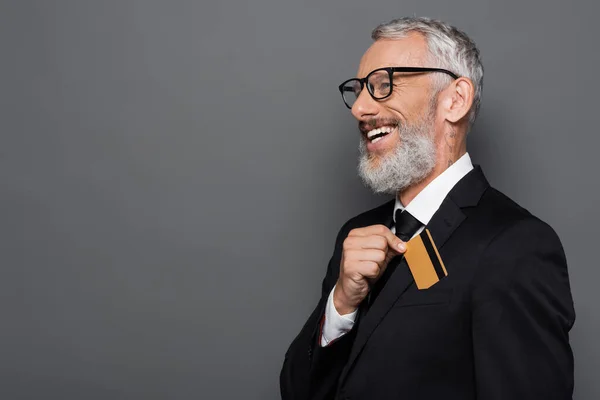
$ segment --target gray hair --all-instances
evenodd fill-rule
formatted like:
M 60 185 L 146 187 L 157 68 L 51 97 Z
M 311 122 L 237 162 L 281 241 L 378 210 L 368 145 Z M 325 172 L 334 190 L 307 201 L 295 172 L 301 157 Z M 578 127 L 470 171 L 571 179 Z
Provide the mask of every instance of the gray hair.
M 469 112 L 469 129 L 474 123 L 479 111 L 483 86 L 483 76 L 484 72 L 479 50 L 474 42 L 463 32 L 452 26 L 441 21 L 422 17 L 403 17 L 380 25 L 374 29 L 371 36 L 374 41 L 381 39 L 398 39 L 406 37 L 409 33 L 416 32 L 422 34 L 426 39 L 431 60 L 436 65 L 426 65 L 430 67 L 435 67 L 447 69 L 460 76 L 469 78 L 473 83 L 475 91 L 472 107 Z M 436 74 L 434 80 L 436 89 L 435 96 L 446 86 L 450 78 L 444 74 Z

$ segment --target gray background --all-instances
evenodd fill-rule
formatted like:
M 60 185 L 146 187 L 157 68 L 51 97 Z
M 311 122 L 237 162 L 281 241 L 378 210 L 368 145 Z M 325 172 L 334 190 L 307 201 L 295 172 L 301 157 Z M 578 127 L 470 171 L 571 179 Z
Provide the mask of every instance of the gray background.
M 341 102 L 336 85 L 355 74 L 360 56 L 370 43 L 370 31 L 377 24 L 401 15 L 422 15 L 445 19 L 469 33 L 482 50 L 486 72 L 482 113 L 470 140 L 470 153 L 494 185 L 557 229 L 567 253 L 578 319 L 571 335 L 576 358 L 576 400 L 600 398 L 600 369 L 597 252 L 600 195 L 597 188 L 598 48 L 594 2 L 445 0 L 286 2 L 266 0 L 248 2 L 164 1 L 5 1 L 0 2 L 0 299 L 0 399 L 277 399 L 278 375 L 285 351 L 314 306 L 337 230 L 350 217 L 386 200 L 363 189 L 355 173 L 358 138 L 355 122 Z

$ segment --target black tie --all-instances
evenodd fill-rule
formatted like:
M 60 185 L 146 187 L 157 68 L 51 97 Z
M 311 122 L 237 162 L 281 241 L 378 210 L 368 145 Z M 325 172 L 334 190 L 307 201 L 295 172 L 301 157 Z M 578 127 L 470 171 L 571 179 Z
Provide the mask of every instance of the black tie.
M 398 209 L 395 214 L 395 233 L 398 238 L 405 242 L 409 241 L 422 225 L 420 221 L 419 221 L 408 212 Z
M 398 238 L 405 242 L 409 241 L 412 237 L 421 227 L 422 223 L 412 216 L 409 212 L 398 209 L 395 214 L 395 233 Z M 395 268 L 402 260 L 403 256 L 397 256 L 392 259 L 383 273 L 373 287 L 369 295 L 368 302 L 369 308 L 373 303 L 385 285 Z

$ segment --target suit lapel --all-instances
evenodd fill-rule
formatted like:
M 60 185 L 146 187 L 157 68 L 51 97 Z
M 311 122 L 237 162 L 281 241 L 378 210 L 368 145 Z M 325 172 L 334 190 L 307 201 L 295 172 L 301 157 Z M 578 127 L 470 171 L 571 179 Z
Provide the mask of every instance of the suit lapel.
M 403 257 L 395 257 L 387 268 L 396 268 L 393 272 L 379 294 L 376 301 L 370 307 L 368 313 L 364 313 L 365 303 L 361 304 L 360 312 L 361 316 L 358 326 L 358 331 L 347 363 L 340 377 L 339 383 L 342 383 L 345 377 L 364 346 L 373 332 L 399 297 L 407 290 L 414 281 L 409 269 Z M 389 217 L 383 222 L 386 226 L 391 227 L 393 223 L 393 208 L 389 213 Z
M 476 206 L 489 185 L 480 167 L 478 164 L 475 168 L 459 181 L 446 197 L 439 208 L 434 215 L 427 226 L 433 238 L 434 242 L 439 249 L 443 246 L 452 234 L 460 225 L 466 217 L 462 210 L 464 208 Z
M 370 307 L 368 312 L 362 316 L 358 326 L 358 331 L 347 363 L 340 377 L 340 383 L 343 381 L 356 359 L 360 354 L 364 346 L 375 329 L 380 323 L 391 308 L 398 299 L 411 285 L 414 281 L 407 264 L 403 257 L 396 266 L 394 271 L 379 294 L 376 300 Z M 363 308 L 365 304 L 361 304 L 361 308 Z M 400 256 L 395 259 L 399 260 Z
M 482 172 L 480 166 L 476 167 L 460 180 L 450 192 L 427 226 L 438 249 L 442 247 L 453 233 L 467 217 L 460 208 L 475 206 L 489 185 Z M 367 314 L 360 318 L 358 325 L 358 331 L 347 363 L 340 376 L 339 385 L 343 384 L 344 380 L 373 332 L 396 302 L 414 282 L 406 261 L 402 259 L 396 266 L 394 271 Z M 392 225 L 392 211 L 389 211 L 389 220 L 386 216 L 384 222 L 388 227 Z
M 452 234 L 464 220 L 466 217 L 460 208 L 453 202 L 451 198 L 446 197 L 438 210 L 434 215 L 427 226 L 427 228 L 430 232 L 437 248 L 441 249 L 445 243 Z

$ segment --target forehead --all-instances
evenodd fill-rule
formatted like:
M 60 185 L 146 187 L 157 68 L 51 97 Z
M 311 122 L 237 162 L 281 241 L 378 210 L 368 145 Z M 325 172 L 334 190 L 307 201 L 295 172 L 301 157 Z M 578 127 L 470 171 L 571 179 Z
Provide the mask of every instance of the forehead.
M 406 37 L 399 39 L 380 39 L 373 43 L 366 51 L 361 59 L 357 77 L 363 77 L 373 70 L 381 67 L 398 66 L 417 66 L 421 67 L 426 66 L 426 62 L 428 55 L 427 43 L 423 35 L 416 33 L 410 33 Z

